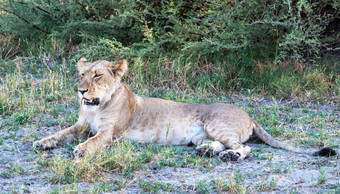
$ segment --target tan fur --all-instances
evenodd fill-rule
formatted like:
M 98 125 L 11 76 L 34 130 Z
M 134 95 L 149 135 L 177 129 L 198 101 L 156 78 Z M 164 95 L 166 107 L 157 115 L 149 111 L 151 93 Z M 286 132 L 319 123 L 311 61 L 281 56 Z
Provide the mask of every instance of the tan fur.
M 141 97 L 133 93 L 125 84 L 121 83 L 121 78 L 127 70 L 128 63 L 124 60 L 119 65 L 106 61 L 101 61 L 89 62 L 83 58 L 78 61 L 78 67 L 81 80 L 78 87 L 80 100 L 80 110 L 78 122 L 74 125 L 55 134 L 34 143 L 34 147 L 45 149 L 54 147 L 63 143 L 69 143 L 75 138 L 86 132 L 94 134 L 95 135 L 76 147 L 74 152 L 75 156 L 79 157 L 108 145 L 116 138 L 126 134 L 125 138 L 130 140 L 148 143 L 153 143 L 161 145 L 184 145 L 192 143 L 196 145 L 196 150 L 203 154 L 219 155 L 222 159 L 229 160 L 235 160 L 244 159 L 251 151 L 250 147 L 241 144 L 246 142 L 258 126 L 245 111 L 233 105 L 219 103 L 213 104 L 188 104 L 153 98 Z M 85 101 L 90 103 L 94 102 L 98 97 L 99 105 L 86 105 Z M 271 141 L 267 138 L 260 138 L 266 141 Z M 261 135 L 260 130 L 257 130 L 257 135 Z

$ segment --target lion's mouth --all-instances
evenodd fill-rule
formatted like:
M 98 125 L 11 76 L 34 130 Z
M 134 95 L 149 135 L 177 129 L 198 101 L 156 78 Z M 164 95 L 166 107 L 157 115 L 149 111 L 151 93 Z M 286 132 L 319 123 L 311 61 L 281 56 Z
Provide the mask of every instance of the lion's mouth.
M 91 100 L 84 97 L 83 100 L 84 100 L 84 104 L 87 105 L 95 106 L 99 104 L 99 98 L 96 98 Z

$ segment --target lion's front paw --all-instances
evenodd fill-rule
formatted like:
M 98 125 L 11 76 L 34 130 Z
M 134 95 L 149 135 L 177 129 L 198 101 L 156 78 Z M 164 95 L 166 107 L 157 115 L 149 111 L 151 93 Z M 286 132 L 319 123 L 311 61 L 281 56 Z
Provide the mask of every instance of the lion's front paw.
M 33 149 L 37 149 L 42 150 L 50 149 L 56 147 L 58 142 L 56 140 L 49 138 L 47 139 L 43 139 L 39 141 L 35 141 L 33 144 Z
M 240 159 L 241 158 L 240 155 L 241 157 L 240 153 L 229 150 L 225 150 L 227 151 L 223 151 L 219 153 L 219 157 L 222 161 L 226 162 L 227 161 L 236 161 Z
M 84 157 L 86 151 L 84 150 L 86 149 L 82 149 L 80 145 L 76 146 L 76 147 L 73 152 L 73 153 L 75 157 L 75 158 L 79 158 Z

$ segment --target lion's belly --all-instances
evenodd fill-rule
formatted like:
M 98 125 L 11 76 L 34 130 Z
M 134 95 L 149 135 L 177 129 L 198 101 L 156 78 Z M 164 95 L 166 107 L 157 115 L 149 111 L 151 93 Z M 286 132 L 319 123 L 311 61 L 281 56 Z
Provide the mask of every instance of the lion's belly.
M 160 145 L 185 145 L 189 144 L 194 136 L 195 136 L 205 132 L 201 124 L 197 122 L 197 123 L 184 122 L 180 123 L 174 123 L 168 122 L 170 123 L 157 124 L 155 125 L 143 126 L 139 124 L 135 125 L 131 125 L 125 138 L 129 140 L 147 143 L 154 143 Z

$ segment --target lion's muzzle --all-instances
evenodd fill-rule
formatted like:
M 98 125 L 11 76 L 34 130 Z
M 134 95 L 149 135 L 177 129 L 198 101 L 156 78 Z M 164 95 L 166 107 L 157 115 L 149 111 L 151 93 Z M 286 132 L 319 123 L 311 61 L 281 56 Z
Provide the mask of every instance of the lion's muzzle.
M 99 98 L 96 98 L 91 100 L 84 97 L 83 100 L 84 100 L 84 104 L 86 105 L 95 106 L 99 105 Z

